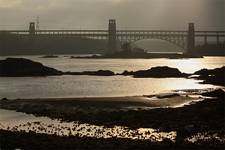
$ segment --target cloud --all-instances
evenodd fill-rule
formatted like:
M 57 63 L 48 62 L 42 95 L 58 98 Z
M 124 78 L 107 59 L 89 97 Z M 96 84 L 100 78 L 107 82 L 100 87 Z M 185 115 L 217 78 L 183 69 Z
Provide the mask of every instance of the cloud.
M 196 22 L 196 25 L 200 27 L 215 26 L 222 29 L 225 25 L 224 19 L 225 17 L 225 0 L 0 0 L 0 29 L 2 24 L 8 27 L 14 26 L 17 28 L 27 28 L 29 21 L 35 21 L 36 17 L 39 16 L 41 28 L 50 28 L 91 29 L 98 29 L 107 28 L 107 20 L 110 18 L 116 18 L 118 23 L 118 28 L 140 28 L 153 29 L 157 28 L 172 29 L 182 29 L 186 28 L 188 22 Z
M 22 0 L 0 0 L 0 8 L 13 8 L 19 6 L 22 2 Z

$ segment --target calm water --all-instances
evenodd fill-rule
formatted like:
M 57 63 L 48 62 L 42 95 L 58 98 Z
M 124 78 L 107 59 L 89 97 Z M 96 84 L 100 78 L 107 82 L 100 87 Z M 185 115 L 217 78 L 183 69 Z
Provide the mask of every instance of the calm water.
M 154 79 L 150 78 L 146 79 L 137 79 L 130 77 L 119 76 L 109 77 L 85 76 L 56 76 L 52 77 L 38 77 L 6 78 L 0 77 L 0 98 L 6 97 L 9 98 L 27 98 L 60 97 L 89 97 L 93 96 L 97 97 L 104 96 L 121 96 L 146 95 L 157 93 L 167 92 L 172 90 L 185 89 L 198 89 L 213 88 L 216 86 L 208 85 L 203 85 L 198 83 L 199 81 L 191 79 L 172 79 L 174 78 L 166 79 Z M 105 70 L 111 70 L 117 73 L 123 72 L 125 70 L 134 71 L 144 69 L 148 69 L 157 66 L 168 66 L 178 68 L 181 72 L 192 73 L 203 68 L 215 68 L 225 66 L 225 57 L 207 57 L 203 59 L 71 59 L 68 57 L 61 56 L 58 58 L 40 58 L 40 56 L 23 56 L 26 58 L 43 63 L 45 65 L 64 71 L 94 71 L 102 69 Z M 6 57 L 0 57 L 0 59 L 4 59 Z

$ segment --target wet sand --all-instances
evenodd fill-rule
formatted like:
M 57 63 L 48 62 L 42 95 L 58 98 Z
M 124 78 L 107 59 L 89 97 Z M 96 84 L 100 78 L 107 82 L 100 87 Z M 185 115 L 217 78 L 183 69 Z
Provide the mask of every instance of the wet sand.
M 22 110 L 22 111 L 26 110 L 25 112 L 29 113 L 29 111 L 41 111 L 44 109 L 54 111 L 64 112 L 64 113 L 68 112 L 72 112 L 95 113 L 103 111 L 107 112 L 111 112 L 135 110 L 144 110 L 156 108 L 167 108 L 171 107 L 172 108 L 181 107 L 190 103 L 200 101 L 204 99 L 199 96 L 192 97 L 187 95 L 181 95 L 170 93 L 166 94 L 145 96 L 121 97 L 94 97 L 72 98 L 57 98 L 35 99 L 26 99 L 4 100 L 0 101 L 0 108 L 6 109 L 10 109 L 19 111 Z
M 0 100 L 0 108 L 5 109 L 11 110 L 15 110 L 19 112 L 24 112 L 28 114 L 33 114 L 37 116 L 47 116 L 53 119 L 61 119 L 65 121 L 78 121 L 82 123 L 88 123 L 96 125 L 100 125 L 109 126 L 119 125 L 126 126 L 132 128 L 148 127 L 157 129 L 161 127 L 162 130 L 167 131 L 172 131 L 187 124 L 185 121 L 189 119 L 194 121 L 203 119 L 203 121 L 209 121 L 204 118 L 194 118 L 202 113 L 210 113 L 210 111 L 206 112 L 203 106 L 207 104 L 211 101 L 216 101 L 213 99 L 207 99 L 200 96 L 202 95 L 195 95 L 195 97 L 191 97 L 190 95 L 162 95 L 141 96 L 135 97 L 108 97 L 96 98 L 92 97 L 82 98 L 74 98 L 40 99 L 27 99 L 5 100 Z M 207 111 L 207 109 L 217 111 L 212 108 L 207 108 L 210 106 L 205 106 Z M 221 97 L 218 102 L 224 103 Z M 209 114 L 210 116 L 213 114 Z

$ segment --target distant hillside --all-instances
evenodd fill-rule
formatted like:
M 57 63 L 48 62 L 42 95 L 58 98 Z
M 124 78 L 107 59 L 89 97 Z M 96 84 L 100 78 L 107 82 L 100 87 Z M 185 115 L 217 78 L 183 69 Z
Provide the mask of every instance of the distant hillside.
M 100 54 L 105 52 L 107 45 L 107 41 L 105 40 L 90 39 L 84 38 L 64 37 L 56 37 L 52 38 L 46 37 L 40 37 L 32 39 L 31 39 L 27 37 L 23 38 L 19 38 L 14 36 L 7 36 L 9 37 L 0 38 L 0 55 L 28 55 L 57 54 L 91 54 L 98 53 Z

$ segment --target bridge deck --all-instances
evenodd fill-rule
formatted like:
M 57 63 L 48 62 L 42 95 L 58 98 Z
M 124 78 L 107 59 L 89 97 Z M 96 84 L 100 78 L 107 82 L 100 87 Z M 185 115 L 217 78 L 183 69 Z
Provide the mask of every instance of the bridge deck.
M 188 31 L 180 30 L 117 30 L 116 32 L 116 36 L 151 36 L 155 35 L 162 36 L 186 36 L 188 35 Z M 108 30 L 36 30 L 35 33 L 37 35 L 54 35 L 69 36 L 73 35 L 74 36 L 108 36 Z M 203 37 L 207 36 L 212 37 L 216 37 L 220 36 L 221 37 L 225 37 L 225 31 L 195 31 L 195 36 L 198 37 Z M 0 30 L 0 34 L 5 34 L 9 33 L 10 34 L 27 35 L 29 34 L 29 30 Z

